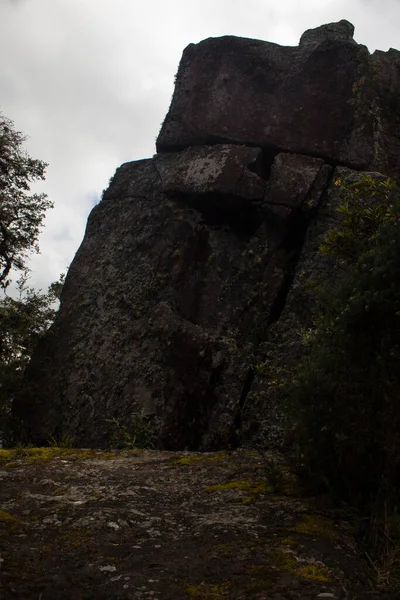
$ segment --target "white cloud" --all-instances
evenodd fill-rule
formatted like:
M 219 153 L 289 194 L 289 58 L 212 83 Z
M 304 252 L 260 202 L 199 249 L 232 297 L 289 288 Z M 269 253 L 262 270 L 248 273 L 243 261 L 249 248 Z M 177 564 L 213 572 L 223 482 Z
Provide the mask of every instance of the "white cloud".
M 0 69 L 1 109 L 4 115 L 14 120 L 17 128 L 31 136 L 26 146 L 33 157 L 49 161 L 47 180 L 40 188 L 55 202 L 56 208 L 49 213 L 40 243 L 42 254 L 33 260 L 34 282 L 43 287 L 56 278 L 72 259 L 82 239 L 88 213 L 115 170 L 122 162 L 151 156 L 155 151 L 155 140 L 169 105 L 173 89 L 173 80 L 184 46 L 208 37 L 230 34 L 263 39 L 287 45 L 296 45 L 304 30 L 328 22 L 346 18 L 356 26 L 355 39 L 371 49 L 397 47 L 400 18 L 400 6 L 397 0 L 290 0 L 275 2 L 262 0 L 144 0 L 0 0 Z

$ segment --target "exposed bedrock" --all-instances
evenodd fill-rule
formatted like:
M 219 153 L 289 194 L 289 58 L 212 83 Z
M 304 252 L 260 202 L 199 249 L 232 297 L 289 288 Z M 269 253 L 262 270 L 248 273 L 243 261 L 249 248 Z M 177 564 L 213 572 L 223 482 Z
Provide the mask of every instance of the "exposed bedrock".
M 346 20 L 305 32 L 298 47 L 287 48 L 260 41 L 229 37 L 209 40 L 188 47 L 183 54 L 171 107 L 158 139 L 158 153 L 154 158 L 125 164 L 118 169 L 102 199 L 89 216 L 85 237 L 68 272 L 56 321 L 34 355 L 26 378 L 30 394 L 14 403 L 14 417 L 26 438 L 38 444 L 71 435 L 80 446 L 106 446 L 111 438 L 111 419 L 128 426 L 134 411 L 153 416 L 160 446 L 172 449 L 212 449 L 238 444 L 238 429 L 242 438 L 278 443 L 281 414 L 275 385 L 276 371 L 296 361 L 301 352 L 300 332 L 309 322 L 314 299 L 306 280 L 314 274 L 333 278 L 332 266 L 317 251 L 323 235 L 337 223 L 338 189 L 333 183 L 336 178 L 358 178 L 360 169 L 370 168 L 395 177 L 399 171 L 398 51 L 375 52 L 372 56 L 352 39 L 353 27 Z M 268 363 L 265 372 L 253 368 L 263 362 Z
M 70 434 L 82 445 L 102 445 L 107 438 L 110 418 L 128 424 L 131 413 L 141 407 L 148 413 L 157 415 L 160 425 L 160 440 L 164 446 L 178 448 L 206 448 L 226 445 L 230 441 L 256 347 L 264 338 L 272 314 L 277 314 L 277 301 L 286 282 L 288 266 L 296 252 L 293 224 L 301 222 L 322 193 L 330 170 L 319 160 L 302 156 L 277 156 L 268 183 L 254 171 L 254 165 L 263 170 L 261 150 L 235 146 L 196 149 L 123 165 L 117 172 L 102 201 L 91 213 L 84 240 L 69 271 L 62 297 L 61 310 L 54 326 L 35 354 L 30 371 L 30 383 L 35 388 L 34 400 L 18 409 L 30 436 L 38 442 Z M 281 193 L 283 180 L 287 183 L 288 195 L 285 203 Z M 196 177 L 197 168 L 203 185 L 199 188 Z M 285 210 L 276 216 L 277 208 Z
M 175 90 L 170 108 L 157 141 L 157 149 L 162 152 L 180 149 L 188 146 L 221 143 L 237 143 L 257 146 L 275 151 L 285 151 L 319 157 L 357 169 L 374 169 L 396 176 L 400 174 L 400 110 L 398 100 L 399 86 L 400 52 L 393 50 L 370 54 L 365 46 L 357 44 L 352 38 L 353 26 L 345 20 L 305 32 L 297 47 L 285 47 L 264 41 L 232 37 L 210 38 L 197 44 L 190 44 L 184 51 L 177 74 Z

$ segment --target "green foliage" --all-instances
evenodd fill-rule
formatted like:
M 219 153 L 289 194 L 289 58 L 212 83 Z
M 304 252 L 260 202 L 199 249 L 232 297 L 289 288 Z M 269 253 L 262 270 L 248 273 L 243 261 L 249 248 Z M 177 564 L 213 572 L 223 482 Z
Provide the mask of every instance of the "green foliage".
M 73 436 L 69 435 L 63 435 L 65 436 L 58 437 L 50 436 L 48 443 L 49 447 L 57 448 L 66 449 L 74 448 L 75 444 L 75 439 Z
M 4 439 L 6 435 L 8 418 L 12 402 L 15 396 L 22 388 L 24 371 L 39 340 L 47 330 L 54 319 L 56 312 L 55 308 L 65 276 L 61 274 L 60 281 L 51 284 L 47 294 L 36 291 L 27 285 L 28 277 L 26 271 L 17 282 L 18 298 L 13 298 L 6 295 L 0 301 L 0 436 Z
M 32 158 L 21 148 L 25 138 L 20 132 L 15 131 L 13 122 L 0 115 L 0 288 L 4 289 L 10 284 L 9 274 L 12 269 L 22 270 L 26 268 L 26 260 L 30 252 L 39 252 L 37 241 L 46 211 L 53 206 L 45 194 L 29 194 L 31 182 L 44 179 L 46 163 Z
M 40 160 L 32 159 L 23 149 L 24 135 L 14 129 L 14 123 L 0 114 L 0 290 L 3 294 L 0 300 L 0 437 L 3 441 L 7 439 L 7 423 L 13 398 L 21 391 L 24 370 L 39 339 L 48 328 L 55 317 L 55 304 L 59 297 L 63 283 L 63 274 L 58 282 L 53 283 L 46 294 L 36 291 L 27 285 L 29 270 L 26 265 L 26 260 L 32 252 L 39 252 L 37 241 L 46 211 L 53 206 L 45 194 L 30 193 L 31 183 L 44 179 L 46 164 Z M 10 276 L 14 270 L 23 272 L 17 282 L 17 298 L 9 297 L 6 292 L 11 281 Z
M 155 447 L 157 437 L 152 416 L 146 415 L 143 408 L 131 414 L 130 420 L 126 425 L 115 419 L 106 419 L 106 422 L 111 423 L 112 429 L 110 444 L 110 448 L 117 449 L 151 448 Z
M 296 423 L 292 432 L 303 474 L 310 481 L 321 484 L 337 499 L 351 503 L 363 516 L 359 539 L 360 545 L 370 560 L 377 585 L 399 597 L 400 587 L 400 534 L 398 514 L 400 502 L 400 197 L 398 189 L 390 180 L 378 181 L 366 176 L 355 184 L 335 182 L 342 187 L 343 201 L 338 211 L 342 217 L 341 226 L 327 235 L 320 252 L 339 261 L 341 268 L 334 285 L 319 283 L 319 313 L 315 315 L 314 328 L 308 331 L 305 346 L 306 351 L 287 389 L 289 410 Z
M 308 335 L 305 354 L 288 388 L 289 411 L 297 417 L 294 436 L 304 468 L 326 486 L 336 498 L 347 500 L 368 514 L 381 514 L 393 511 L 400 501 L 400 406 L 398 401 L 400 389 L 400 211 L 399 193 L 391 181 L 377 181 L 370 177 L 365 177 L 354 185 L 342 184 L 343 202 L 339 209 L 343 219 L 341 227 L 327 236 L 320 251 L 340 260 L 343 268 L 337 281 L 328 289 L 320 284 L 321 312 L 315 316 L 315 327 Z
M 341 228 L 332 230 L 328 233 L 320 247 L 320 251 L 326 255 L 337 258 L 343 263 L 354 263 L 362 252 L 373 246 L 376 234 L 380 226 L 398 217 L 398 206 L 396 209 L 396 184 L 389 179 L 380 181 L 366 174 L 362 174 L 360 180 L 352 184 L 338 180 L 334 184 L 341 188 L 342 202 L 337 211 L 341 216 Z

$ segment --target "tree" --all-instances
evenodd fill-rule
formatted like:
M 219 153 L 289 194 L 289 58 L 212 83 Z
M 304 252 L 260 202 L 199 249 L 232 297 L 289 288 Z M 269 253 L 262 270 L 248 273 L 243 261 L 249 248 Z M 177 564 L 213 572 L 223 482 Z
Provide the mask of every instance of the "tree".
M 30 193 L 30 187 L 33 182 L 44 179 L 47 164 L 41 160 L 33 159 L 24 151 L 22 145 L 26 138 L 23 134 L 15 130 L 13 122 L 0 114 L 0 288 L 5 290 L 10 282 L 9 276 L 12 269 L 22 270 L 26 269 L 26 260 L 30 252 L 39 252 L 37 241 L 46 211 L 54 206 L 45 194 Z
M 32 159 L 23 149 L 24 135 L 14 129 L 14 123 L 0 114 L 0 289 L 3 293 L 0 303 L 0 440 L 7 441 L 11 439 L 8 424 L 12 401 L 22 390 L 24 372 L 39 339 L 47 330 L 54 319 L 56 302 L 59 297 L 63 283 L 63 274 L 58 282 L 51 284 L 46 294 L 28 287 L 29 270 L 26 264 L 27 259 L 32 252 L 39 252 L 37 241 L 46 211 L 53 206 L 45 194 L 30 193 L 30 187 L 33 182 L 44 179 L 46 163 L 40 160 Z M 10 276 L 14 270 L 22 272 L 17 282 L 17 298 L 10 297 L 6 292 L 11 281 Z
M 6 295 L 0 302 L 0 417 L 0 438 L 8 438 L 8 418 L 12 402 L 23 386 L 23 377 L 25 369 L 39 340 L 48 329 L 54 320 L 56 313 L 56 305 L 63 284 L 64 276 L 60 276 L 60 281 L 50 285 L 47 294 L 36 291 L 27 285 L 28 275 L 26 271 L 17 282 L 18 298 L 13 298 Z

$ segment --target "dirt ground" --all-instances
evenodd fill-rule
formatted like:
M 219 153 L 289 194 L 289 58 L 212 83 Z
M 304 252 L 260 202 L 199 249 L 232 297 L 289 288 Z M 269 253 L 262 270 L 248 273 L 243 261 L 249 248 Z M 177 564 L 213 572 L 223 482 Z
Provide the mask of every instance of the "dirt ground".
M 251 599 L 258 600 L 315 599 L 376 599 L 369 587 L 366 566 L 356 553 L 351 527 L 341 514 L 330 509 L 321 500 L 302 496 L 295 480 L 276 456 L 261 457 L 257 452 L 240 451 L 214 454 L 178 453 L 143 450 L 119 452 L 45 448 L 39 449 L 0 450 L 0 599 L 47 600 L 200 600 Z

